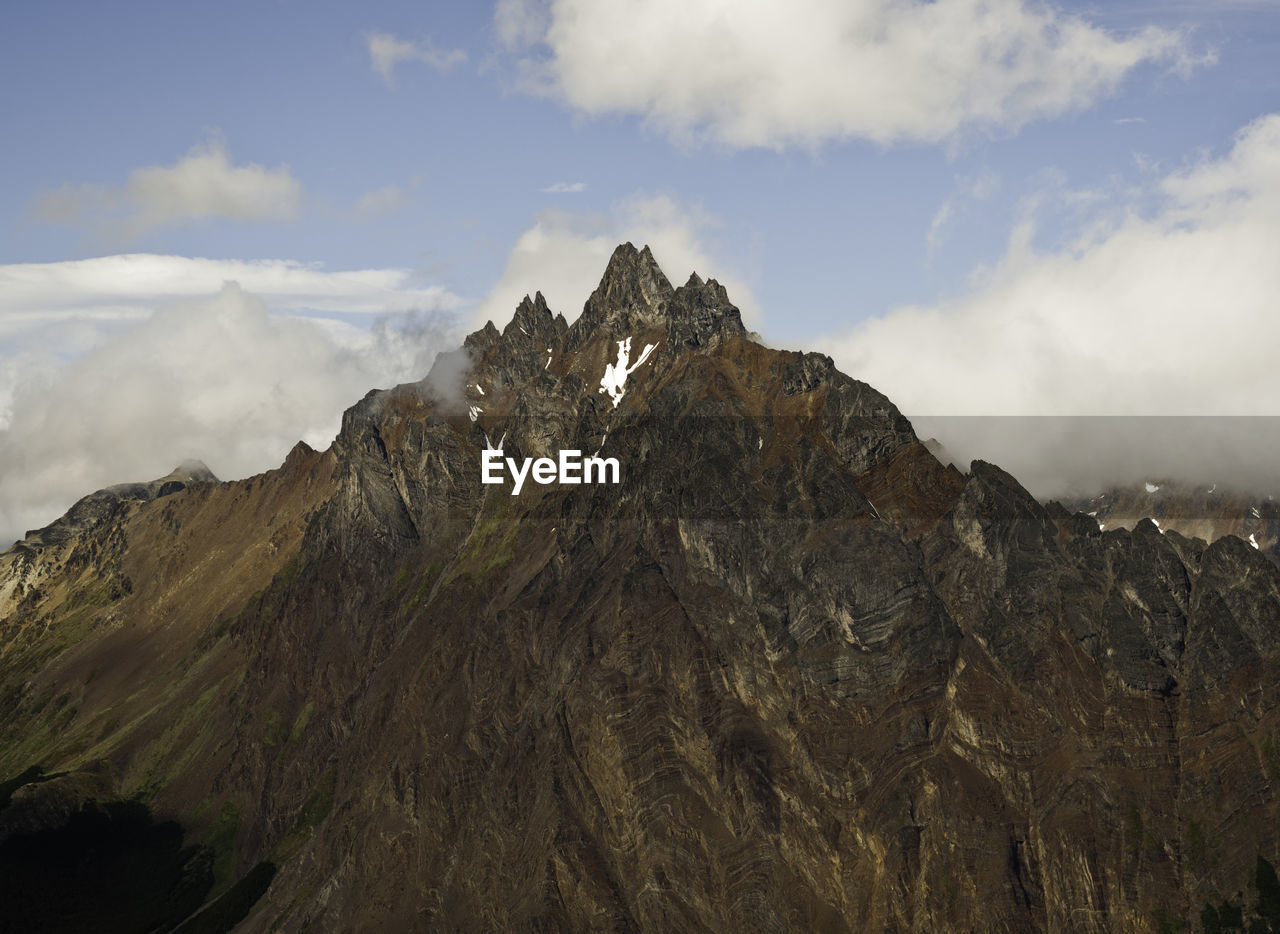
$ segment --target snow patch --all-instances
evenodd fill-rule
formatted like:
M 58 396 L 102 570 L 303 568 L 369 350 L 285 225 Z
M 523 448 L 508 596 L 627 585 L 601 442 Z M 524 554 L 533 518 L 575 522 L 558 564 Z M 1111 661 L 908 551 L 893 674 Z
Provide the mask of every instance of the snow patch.
M 477 405 L 469 405 L 469 416 L 471 421 L 473 422 L 477 421 L 478 416 L 483 413 L 483 409 Z
M 1249 536 L 1249 542 L 1255 549 L 1259 549 L 1259 545 L 1256 540 L 1253 532 Z
M 1159 486 L 1147 482 L 1144 484 L 1147 493 L 1152 493 L 1157 492 L 1160 488 Z
M 477 383 L 475 386 L 476 391 L 482 396 L 485 395 L 483 388 Z
M 606 369 L 600 385 L 600 392 L 607 393 L 613 401 L 614 409 L 618 406 L 625 393 L 624 385 L 629 374 L 635 371 L 648 357 L 657 345 L 648 343 L 639 358 L 634 364 L 628 365 L 631 349 L 632 337 L 617 342 L 618 348 L 617 363 L 606 364 Z

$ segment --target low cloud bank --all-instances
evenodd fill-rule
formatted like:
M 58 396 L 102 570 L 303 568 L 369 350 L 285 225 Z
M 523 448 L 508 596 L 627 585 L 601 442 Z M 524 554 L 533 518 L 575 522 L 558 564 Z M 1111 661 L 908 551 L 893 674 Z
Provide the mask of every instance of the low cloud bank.
M 1280 115 L 1266 115 L 1240 130 L 1228 152 L 1166 174 L 1144 196 L 1159 201 L 1154 211 L 1130 207 L 1091 219 L 1085 234 L 1066 247 L 1048 251 L 1035 248 L 1030 223 L 1015 231 L 1004 259 L 966 297 L 932 307 L 901 307 L 829 340 L 830 352 L 843 370 L 877 387 L 958 455 L 999 462 L 1042 495 L 1060 494 L 1068 484 L 1134 482 L 1155 471 L 1192 481 L 1280 486 L 1269 466 L 1278 463 L 1274 416 L 1280 415 L 1280 372 L 1273 359 L 1280 342 L 1280 265 L 1275 260 L 1275 244 L 1280 243 Z M 1152 418 L 1070 420 L 1061 416 L 1148 416 Z M 1054 416 L 1047 419 L 1010 419 L 997 416 Z
M 300 438 L 317 448 L 327 447 L 338 429 L 342 411 L 373 387 L 422 378 L 438 351 L 455 348 L 459 337 L 454 317 L 438 312 L 404 312 L 380 317 L 371 328 L 357 328 L 335 319 L 305 319 L 271 312 L 264 301 L 230 282 L 212 297 L 182 301 L 155 312 L 141 324 L 114 335 L 75 360 L 28 368 L 7 387 L 6 423 L 0 431 L 0 547 L 56 518 L 79 497 L 110 484 L 162 476 L 187 457 L 203 459 L 220 478 L 244 477 L 277 466 Z
M 996 463 L 1015 477 L 1033 494 L 1042 499 L 1090 496 L 1114 486 L 1130 486 L 1145 482 L 1175 481 L 1261 495 L 1280 495 L 1280 416 L 915 416 L 910 419 L 920 437 L 938 439 L 944 446 L 947 457 L 965 472 L 974 458 Z

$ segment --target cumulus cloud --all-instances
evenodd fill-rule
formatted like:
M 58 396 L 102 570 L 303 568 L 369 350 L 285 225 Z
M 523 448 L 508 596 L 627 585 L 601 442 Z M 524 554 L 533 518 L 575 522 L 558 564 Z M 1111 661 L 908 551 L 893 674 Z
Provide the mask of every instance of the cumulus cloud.
M 586 182 L 558 182 L 541 189 L 542 193 L 579 193 L 586 190 Z
M 462 50 L 441 50 L 436 48 L 428 38 L 415 41 L 403 40 L 389 33 L 371 32 L 364 36 L 372 67 L 390 86 L 394 81 L 394 71 L 397 65 L 406 62 L 418 62 L 426 64 L 439 71 L 445 71 L 465 61 L 468 55 Z
M 423 377 L 437 351 L 454 347 L 458 339 L 450 316 L 421 312 L 385 317 L 368 330 L 333 319 L 319 321 L 272 313 L 264 301 L 230 282 L 212 296 L 176 302 L 151 314 L 143 323 L 114 336 L 72 361 L 45 361 L 44 366 L 0 367 L 0 388 L 10 393 L 0 434 L 0 548 L 25 531 L 51 522 L 80 496 L 112 483 L 161 477 L 186 457 L 201 458 L 222 478 L 241 477 L 277 466 L 297 439 L 323 449 L 338 429 L 341 412 L 371 388 Z
M 286 221 L 296 216 L 302 200 L 302 187 L 285 164 L 272 170 L 257 164 L 234 165 L 224 142 L 216 137 L 199 144 L 171 166 L 151 166 L 134 170 L 124 186 L 68 185 L 37 198 L 36 215 L 53 223 L 91 223 L 131 238 L 153 229 L 174 226 L 205 219 L 218 218 L 243 222 Z
M 934 417 L 930 429 L 962 455 L 996 460 L 1045 493 L 1056 492 L 1070 476 L 1132 480 L 1133 455 L 1123 444 L 1161 443 L 1161 437 L 1180 435 L 1192 421 L 1169 421 L 1168 416 L 1253 417 L 1233 422 L 1255 434 L 1280 416 L 1280 388 L 1273 351 L 1280 343 L 1280 266 L 1273 255 L 1280 238 L 1280 115 L 1267 115 L 1239 131 L 1228 153 L 1206 158 L 1157 180 L 1158 207 L 1142 211 L 1136 206 L 1086 219 L 1083 233 L 1065 248 L 1036 249 L 1031 221 L 1015 230 L 1005 256 L 966 296 L 936 305 L 898 308 L 828 342 L 840 367 L 886 392 L 908 414 Z M 1188 476 L 1222 482 L 1223 451 L 1173 436 L 1173 456 Z M 1117 436 L 1098 442 L 1096 431 L 1062 444 L 1082 424 L 1064 416 L 1107 417 Z M 1230 461 L 1254 460 L 1268 470 L 1280 448 L 1272 440 L 1253 438 L 1252 454 L 1231 453 Z M 1050 447 L 1034 436 L 1033 425 L 1053 436 Z
M 740 274 L 728 263 L 715 257 L 707 244 L 708 232 L 715 220 L 666 196 L 637 195 L 616 203 L 608 213 L 594 214 L 550 210 L 540 215 L 534 224 L 521 235 L 511 251 L 499 281 L 478 306 L 472 317 L 476 327 L 490 319 L 500 326 L 510 319 L 522 296 L 542 290 L 550 307 L 572 321 L 579 315 L 586 300 L 601 278 L 612 252 L 621 241 L 649 245 L 659 265 L 677 287 L 695 270 L 705 278 L 716 278 L 724 284 L 749 327 L 758 327 L 760 310 Z
M 909 141 L 938 142 L 968 130 L 1011 132 L 1031 121 L 1082 109 L 1113 92 L 1125 76 L 1143 63 L 1156 63 L 1186 72 L 1211 56 L 1194 57 L 1185 34 L 1151 26 L 1129 35 L 1113 34 L 1081 17 L 1029 0 L 801 0 L 786 4 L 711 0 L 646 0 L 628 3 L 593 0 L 500 0 L 493 19 L 499 40 L 516 53 L 524 88 L 557 98 L 586 115 L 635 114 L 679 140 L 707 138 L 732 147 L 814 146 L 829 140 L 859 138 L 884 143 Z

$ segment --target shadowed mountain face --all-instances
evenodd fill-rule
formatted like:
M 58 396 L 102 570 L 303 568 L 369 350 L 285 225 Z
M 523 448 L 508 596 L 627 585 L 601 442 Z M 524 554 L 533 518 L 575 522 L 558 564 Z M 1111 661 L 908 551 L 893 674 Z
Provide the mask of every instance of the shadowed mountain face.
M 826 356 L 769 350 L 750 340 L 722 287 L 695 277 L 674 289 L 648 253 L 624 244 L 573 325 L 528 298 L 502 332 L 489 324 L 420 383 L 370 394 L 350 409 L 330 451 L 296 448 L 279 470 L 236 483 L 196 483 L 157 500 L 132 502 L 65 540 L 21 543 L 1 558 L 0 608 L 0 777 L 20 776 L 0 814 L 0 840 L 55 829 L 93 801 L 130 797 L 182 825 L 210 868 L 206 929 L 279 930 L 1153 931 L 1270 917 L 1280 845 L 1280 573 L 1259 551 L 1234 536 L 1208 544 L 1141 522 L 1130 532 L 1041 505 L 1000 468 L 976 461 L 967 476 L 938 463 L 885 396 L 836 370 Z M 480 480 L 485 449 L 516 464 L 569 449 L 618 461 L 618 483 L 571 484 Z

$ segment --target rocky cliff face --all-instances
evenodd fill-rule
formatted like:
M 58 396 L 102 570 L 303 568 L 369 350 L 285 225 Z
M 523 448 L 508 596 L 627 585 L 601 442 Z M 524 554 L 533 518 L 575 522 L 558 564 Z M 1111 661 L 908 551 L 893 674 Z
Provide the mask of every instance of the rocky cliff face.
M 166 891 L 167 919 L 209 902 L 187 930 L 469 930 L 1174 931 L 1250 919 L 1279 928 L 1280 795 L 1280 573 L 1260 552 L 1234 536 L 1208 544 L 1141 522 L 1130 532 L 1036 502 L 1010 475 L 978 461 L 966 476 L 934 459 L 890 401 L 820 355 L 769 350 L 750 340 L 721 285 L 695 277 L 674 289 L 647 252 L 622 245 L 575 323 L 553 316 L 540 296 L 525 301 L 502 332 L 489 324 L 420 383 L 372 393 L 351 408 L 330 451 L 295 450 L 280 470 L 231 484 L 205 483 L 123 509 L 74 537 L 84 563 L 34 552 L 47 584 L 35 591 L 9 587 L 0 603 L 0 776 L 8 777 L 0 833 L 20 842 L 126 797 L 183 826 L 196 849 L 172 857 L 187 882 Z M 618 459 L 618 484 L 481 483 L 484 450 L 518 462 L 570 449 Z

